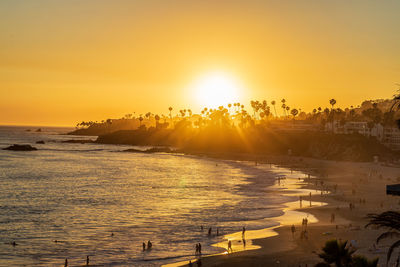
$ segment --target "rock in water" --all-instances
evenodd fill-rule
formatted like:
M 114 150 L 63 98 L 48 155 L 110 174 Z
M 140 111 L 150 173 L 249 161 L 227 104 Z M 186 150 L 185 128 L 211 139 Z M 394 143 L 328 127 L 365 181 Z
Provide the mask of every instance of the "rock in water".
M 30 145 L 21 145 L 15 144 L 6 148 L 3 148 L 3 150 L 22 151 L 33 151 L 38 149 L 34 147 L 33 147 Z

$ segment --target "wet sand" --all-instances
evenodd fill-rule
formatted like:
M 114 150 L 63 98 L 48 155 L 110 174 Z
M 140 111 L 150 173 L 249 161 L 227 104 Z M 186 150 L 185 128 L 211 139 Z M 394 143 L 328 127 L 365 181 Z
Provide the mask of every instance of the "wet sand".
M 290 222 L 281 221 L 283 226 L 275 228 L 277 235 L 272 235 L 268 238 L 256 239 L 252 241 L 253 245 L 262 247 L 260 249 L 244 251 L 202 258 L 202 266 L 307 266 L 312 266 L 321 261 L 318 256 L 324 243 L 331 239 L 354 240 L 357 250 L 356 254 L 360 254 L 372 259 L 378 257 L 381 265 L 386 262 L 386 254 L 388 247 L 394 240 L 387 240 L 374 249 L 373 245 L 377 236 L 383 231 L 364 227 L 369 220 L 365 217 L 369 213 L 377 213 L 389 210 L 399 210 L 400 197 L 386 195 L 386 184 L 396 184 L 400 178 L 400 168 L 385 166 L 379 163 L 368 163 L 340 162 L 291 157 L 281 157 L 279 158 L 257 158 L 258 163 L 273 163 L 305 172 L 315 176 L 318 183 L 313 182 L 304 185 L 304 189 L 318 190 L 330 190 L 329 194 L 322 195 L 314 193 L 312 201 L 328 203 L 324 206 L 315 205 L 309 208 L 306 202 L 308 195 L 303 195 L 303 208 L 296 209 L 297 211 L 309 213 L 317 218 L 318 222 L 310 222 L 307 228 L 308 232 L 308 240 L 300 239 L 300 230 L 297 230 L 293 238 L 290 228 Z M 301 229 L 301 221 L 297 221 L 296 229 Z M 335 221 L 331 223 L 331 214 L 335 214 Z M 350 211 L 349 203 L 356 207 Z

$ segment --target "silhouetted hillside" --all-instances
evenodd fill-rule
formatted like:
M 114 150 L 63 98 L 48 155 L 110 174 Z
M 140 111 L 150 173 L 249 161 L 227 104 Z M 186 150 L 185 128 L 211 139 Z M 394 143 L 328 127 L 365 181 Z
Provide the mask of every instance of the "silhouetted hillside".
M 100 143 L 115 144 L 143 145 L 150 146 L 166 146 L 177 147 L 181 152 L 200 153 L 246 153 L 278 155 L 283 155 L 287 154 L 289 149 L 293 155 L 336 160 L 371 161 L 376 154 L 381 159 L 389 160 L 398 159 L 398 154 L 385 147 L 374 139 L 365 137 L 359 134 L 347 135 L 336 135 L 319 132 L 281 132 L 271 131 L 261 127 L 256 127 L 248 129 L 230 128 L 220 129 L 212 127 L 206 129 L 183 129 L 177 130 L 152 128 L 148 130 L 143 128 L 138 130 L 126 131 L 120 131 L 113 133 L 99 136 L 96 142 Z

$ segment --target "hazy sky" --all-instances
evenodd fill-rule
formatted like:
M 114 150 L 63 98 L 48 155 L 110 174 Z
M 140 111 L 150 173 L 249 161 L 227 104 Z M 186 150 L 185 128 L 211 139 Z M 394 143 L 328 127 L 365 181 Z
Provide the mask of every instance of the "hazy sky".
M 251 99 L 279 100 L 285 97 L 289 106 L 309 110 L 317 106 L 327 107 L 330 98 L 336 98 L 339 106 L 357 105 L 364 99 L 386 98 L 392 96 L 397 88 L 395 83 L 400 81 L 400 1 L 339 1 L 263 0 L 255 1 L 181 0 L 106 1 L 98 0 L 87 1 L 61 0 L 36 1 L 1 0 L 0 6 L 0 124 L 73 125 L 80 120 L 97 120 L 120 117 L 127 113 L 168 112 L 167 107 L 200 109 L 195 99 L 196 94 L 188 86 L 209 71 L 221 71 L 234 77 L 243 89 L 241 102 L 246 103 Z

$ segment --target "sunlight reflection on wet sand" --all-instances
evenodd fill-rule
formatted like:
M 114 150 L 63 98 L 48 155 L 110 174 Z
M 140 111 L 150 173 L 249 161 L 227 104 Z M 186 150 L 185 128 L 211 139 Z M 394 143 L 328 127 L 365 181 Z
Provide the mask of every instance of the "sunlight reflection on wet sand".
M 278 190 L 278 194 L 290 196 L 305 196 L 300 205 L 300 201 L 293 201 L 285 203 L 283 210 L 284 214 L 280 216 L 263 219 L 267 222 L 272 221 L 277 223 L 277 225 L 272 227 L 256 230 L 246 230 L 243 239 L 242 231 L 224 235 L 224 241 L 212 245 L 226 250 L 222 253 L 210 255 L 206 255 L 206 257 L 220 255 L 228 254 L 228 240 L 232 242 L 232 253 L 248 250 L 254 250 L 262 247 L 253 244 L 252 240 L 266 238 L 278 235 L 275 229 L 282 226 L 297 225 L 301 222 L 303 218 L 307 218 L 309 223 L 314 223 L 318 222 L 317 218 L 308 212 L 296 210 L 302 208 L 309 208 L 326 205 L 328 203 L 312 201 L 312 195 L 321 194 L 321 190 L 307 189 L 303 187 L 307 184 L 306 180 L 311 183 L 314 179 L 314 177 L 304 179 L 298 177 L 306 175 L 303 173 L 298 171 L 294 172 L 284 168 L 274 166 L 270 171 L 281 173 L 277 177 L 285 173 L 285 178 L 281 179 L 277 179 L 275 184 L 268 188 Z M 175 267 L 189 264 L 189 260 L 165 265 L 162 265 L 166 267 Z M 191 259 L 192 263 L 198 259 L 196 258 Z M 311 192 L 311 202 L 309 196 Z

